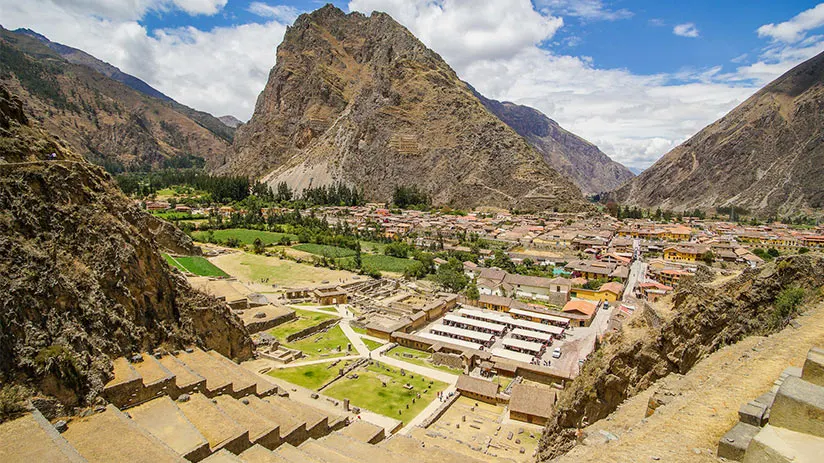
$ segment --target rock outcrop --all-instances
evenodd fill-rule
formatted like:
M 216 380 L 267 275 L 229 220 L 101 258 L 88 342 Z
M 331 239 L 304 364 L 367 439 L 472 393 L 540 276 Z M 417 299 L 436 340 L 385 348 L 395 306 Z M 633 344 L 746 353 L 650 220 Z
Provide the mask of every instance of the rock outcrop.
M 461 207 L 487 205 L 521 209 L 551 209 L 574 212 L 588 207 L 578 189 L 570 181 L 546 164 L 524 139 L 488 111 L 444 61 L 388 15 L 377 12 L 368 17 L 358 13 L 346 14 L 330 4 L 310 14 L 301 15 L 286 33 L 266 87 L 258 99 L 252 119 L 237 130 L 232 159 L 219 171 L 261 177 L 271 184 L 283 181 L 298 189 L 341 182 L 363 189 L 369 200 L 390 200 L 395 187 L 416 185 L 429 194 L 434 204 Z
M 713 209 L 718 206 L 735 206 L 744 208 L 757 215 L 793 215 L 824 209 L 824 81 L 824 52 L 794 68 L 765 87 L 729 113 L 665 155 L 646 171 L 609 196 L 622 203 L 644 207 L 659 207 L 675 210 Z
M 739 276 L 719 286 L 698 280 L 683 284 L 675 294 L 673 316 L 659 324 L 646 322 L 631 335 L 621 333 L 608 337 L 604 345 L 589 358 L 578 377 L 562 394 L 542 438 L 539 460 L 546 461 L 567 451 L 574 445 L 576 429 L 606 417 L 626 399 L 646 389 L 656 381 L 671 373 L 685 374 L 701 359 L 720 348 L 754 334 L 768 334 L 783 327 L 786 320 L 776 309 L 776 299 L 783 290 L 796 287 L 806 289 L 810 298 L 821 297 L 824 283 L 824 257 L 809 255 L 784 257 L 762 268 L 748 270 Z M 644 320 L 657 317 L 640 317 Z
M 160 254 L 160 245 L 178 252 L 195 251 L 190 239 L 178 230 L 145 213 L 123 196 L 102 168 L 94 166 L 37 127 L 27 125 L 16 99 L 0 86 L 0 230 L 0 355 L 0 383 L 23 383 L 70 406 L 90 401 L 97 395 L 111 374 L 110 358 L 161 347 L 172 348 L 197 343 L 233 358 L 248 358 L 252 351 L 251 340 L 241 321 L 223 303 L 192 289 L 183 277 L 171 269 Z
M 205 164 L 211 168 L 222 164 L 233 139 L 234 130 L 210 115 L 179 104 L 141 81 L 79 50 L 49 41 L 45 37 L 27 30 L 13 32 L 0 27 L 0 82 L 20 98 L 30 117 L 38 121 L 44 129 L 58 137 L 75 152 L 111 171 L 171 167 L 187 167 Z
M 572 180 L 584 194 L 596 194 L 614 190 L 635 176 L 631 171 L 605 154 L 595 145 L 563 128 L 556 122 L 537 110 L 531 107 L 488 99 L 473 89 L 473 91 L 487 109 L 527 140 L 543 157 L 545 162 Z

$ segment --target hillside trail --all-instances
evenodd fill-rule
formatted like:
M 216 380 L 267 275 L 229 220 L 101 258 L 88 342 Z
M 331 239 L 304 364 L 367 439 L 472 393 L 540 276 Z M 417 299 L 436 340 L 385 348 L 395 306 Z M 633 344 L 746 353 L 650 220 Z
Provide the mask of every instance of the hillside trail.
M 736 344 L 722 348 L 700 362 L 686 375 L 670 374 L 645 391 L 626 401 L 608 417 L 585 428 L 585 441 L 554 461 L 560 463 L 603 462 L 717 462 L 716 452 L 718 440 L 738 421 L 737 411 L 741 405 L 768 391 L 784 369 L 790 366 L 801 367 L 810 347 L 824 345 L 824 303 L 817 303 L 798 318 L 796 327 L 789 326 L 780 332 L 767 337 L 751 336 Z M 644 418 L 648 400 L 659 387 L 675 393 L 671 402 L 658 408 L 652 416 Z M 612 434 L 618 440 L 608 440 L 602 431 Z

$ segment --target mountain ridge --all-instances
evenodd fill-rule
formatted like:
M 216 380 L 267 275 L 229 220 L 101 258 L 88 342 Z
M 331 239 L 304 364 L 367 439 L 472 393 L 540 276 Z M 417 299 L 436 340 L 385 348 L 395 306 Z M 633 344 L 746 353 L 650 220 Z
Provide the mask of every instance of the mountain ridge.
M 93 162 L 106 166 L 111 171 L 156 168 L 172 166 L 213 165 L 222 163 L 233 136 L 233 130 L 212 116 L 170 101 L 151 96 L 97 71 L 102 67 L 111 72 L 117 69 L 79 50 L 51 42 L 42 35 L 28 31 L 16 33 L 0 27 L 0 80 L 23 100 L 28 112 L 43 124 L 44 128 L 64 140 L 74 150 Z M 70 62 L 61 52 L 76 62 Z
M 721 206 L 736 206 L 761 216 L 808 214 L 824 208 L 824 142 L 824 52 L 795 67 L 764 87 L 720 119 L 711 124 L 668 153 L 637 177 L 608 195 L 611 200 L 642 207 L 659 207 L 676 210 L 711 209 Z
M 567 176 L 586 194 L 596 194 L 611 191 L 635 176 L 629 169 L 613 160 L 596 146 L 579 136 L 566 130 L 553 120 L 535 108 L 504 101 L 493 100 L 485 97 L 469 84 L 467 84 L 488 110 L 527 140 L 544 158 L 549 165 Z
M 486 109 L 437 53 L 427 48 L 405 28 L 385 13 L 374 12 L 368 17 L 359 13 L 347 14 L 329 4 L 313 13 L 301 15 L 287 32 L 278 50 L 278 57 L 264 91 L 259 95 L 252 119 L 238 129 L 232 158 L 218 171 L 262 177 L 271 185 L 283 181 L 298 189 L 340 181 L 364 188 L 370 200 L 390 200 L 394 187 L 415 183 L 431 196 L 434 204 L 461 207 L 487 205 L 518 209 L 584 210 L 589 208 L 575 185 L 550 167 L 526 141 Z

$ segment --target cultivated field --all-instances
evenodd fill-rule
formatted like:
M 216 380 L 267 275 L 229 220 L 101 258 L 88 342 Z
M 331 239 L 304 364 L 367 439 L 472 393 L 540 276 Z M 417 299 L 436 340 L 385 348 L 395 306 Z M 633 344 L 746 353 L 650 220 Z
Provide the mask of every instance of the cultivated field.
M 277 244 L 284 236 L 288 237 L 291 241 L 296 241 L 298 236 L 290 234 L 265 231 L 242 229 L 225 229 L 221 230 L 212 230 L 213 241 L 220 243 L 226 243 L 227 239 L 234 238 L 238 240 L 241 244 L 250 245 L 258 238 L 262 241 L 264 245 Z M 193 240 L 201 242 L 207 242 L 209 231 L 197 231 L 192 233 Z
M 305 243 L 292 246 L 295 249 L 319 256 L 324 256 L 330 258 L 335 258 L 350 257 L 356 254 L 354 250 L 346 248 L 334 246 L 316 244 L 312 243 Z

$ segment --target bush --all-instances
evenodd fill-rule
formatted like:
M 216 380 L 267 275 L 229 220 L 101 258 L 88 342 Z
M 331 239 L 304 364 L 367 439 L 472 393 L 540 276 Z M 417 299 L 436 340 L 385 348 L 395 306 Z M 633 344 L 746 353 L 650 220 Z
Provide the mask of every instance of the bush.
M 810 250 L 810 249 L 806 247 L 801 247 L 799 250 L 799 254 L 805 254 L 811 251 Z
M 787 323 L 791 317 L 797 313 L 799 308 L 805 297 L 805 289 L 797 287 L 789 287 L 781 291 L 775 299 L 775 305 L 773 311 L 773 327 L 780 327 Z
M 11 384 L 3 386 L 0 390 L 0 423 L 17 417 L 27 411 L 26 400 L 29 395 L 28 391 L 22 386 Z

